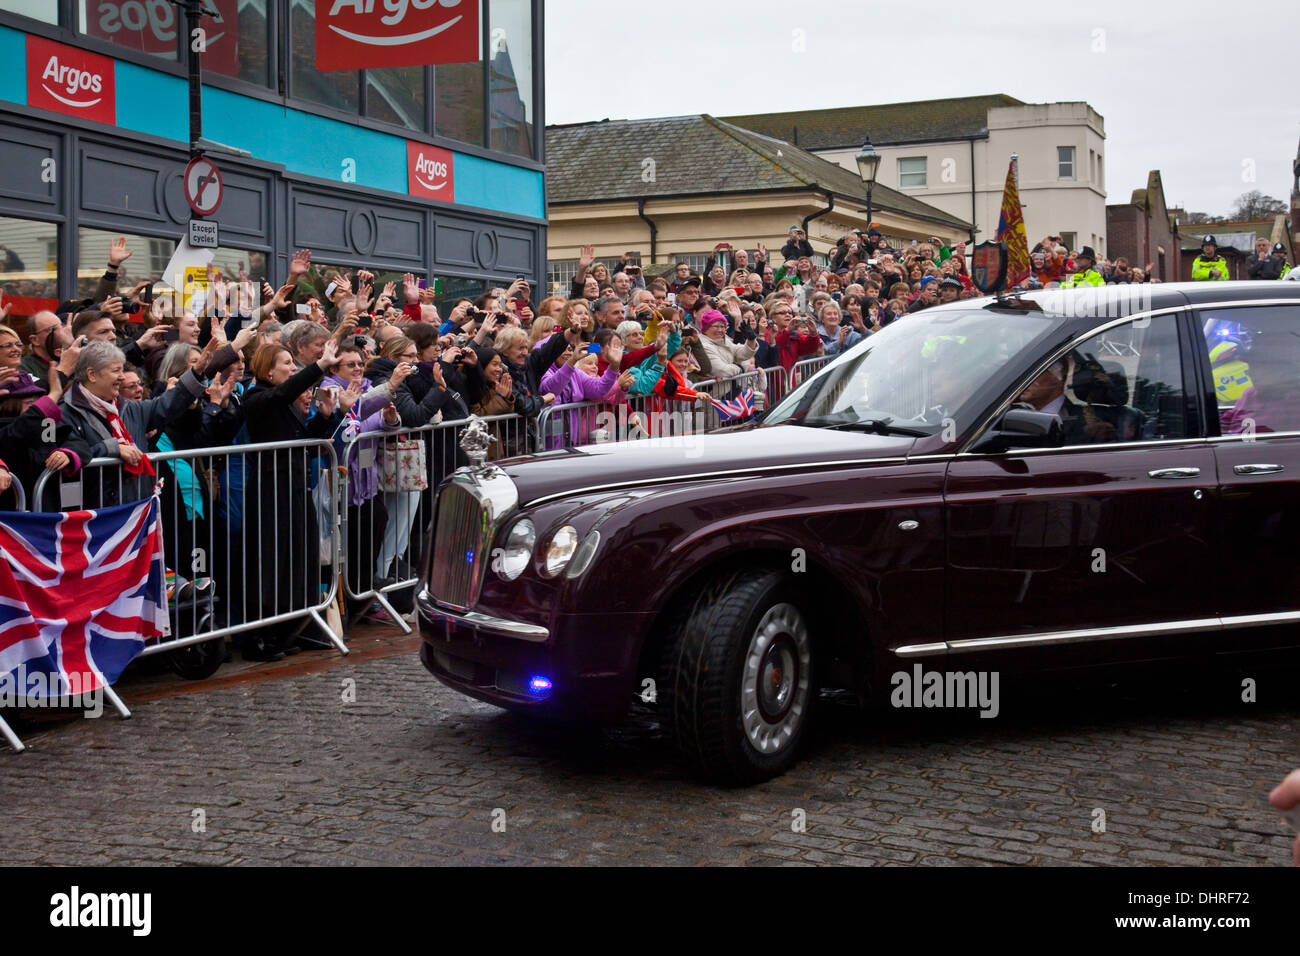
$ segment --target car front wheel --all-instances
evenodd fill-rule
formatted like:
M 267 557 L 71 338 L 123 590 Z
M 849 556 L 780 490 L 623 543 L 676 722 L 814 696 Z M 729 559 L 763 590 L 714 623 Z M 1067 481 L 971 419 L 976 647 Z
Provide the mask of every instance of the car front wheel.
M 723 576 L 700 591 L 669 636 L 661 669 L 659 709 L 666 733 L 687 762 L 705 778 L 724 784 L 750 784 L 779 775 L 795 763 L 810 720 L 814 690 L 813 647 L 808 615 L 801 607 L 802 599 L 782 573 L 749 569 Z

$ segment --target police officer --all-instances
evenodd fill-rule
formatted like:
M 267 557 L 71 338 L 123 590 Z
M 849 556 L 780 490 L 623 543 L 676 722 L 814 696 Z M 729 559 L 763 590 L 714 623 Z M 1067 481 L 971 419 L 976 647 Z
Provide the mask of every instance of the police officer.
M 1228 279 L 1228 268 L 1226 260 L 1217 253 L 1217 242 L 1214 236 L 1208 235 L 1203 237 L 1201 254 L 1193 261 L 1191 271 L 1191 280 L 1196 281 L 1219 281 Z
M 1078 286 L 1101 286 L 1105 284 L 1103 276 L 1094 268 L 1095 262 L 1095 254 L 1092 248 L 1088 246 L 1084 246 L 1074 258 L 1076 271 L 1065 277 L 1061 284 L 1061 288 L 1072 288 Z
M 942 279 L 939 284 L 939 304 L 945 304 L 958 300 L 963 290 L 962 282 L 951 275 Z

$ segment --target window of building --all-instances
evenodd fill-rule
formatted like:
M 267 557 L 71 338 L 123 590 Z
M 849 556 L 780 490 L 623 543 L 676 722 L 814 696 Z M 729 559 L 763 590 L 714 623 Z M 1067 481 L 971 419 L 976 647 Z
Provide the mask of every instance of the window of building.
M 291 95 L 296 98 L 307 100 L 350 112 L 359 111 L 359 73 L 355 71 L 318 71 L 316 67 L 314 3 L 310 0 L 292 0 L 290 14 Z
M 1096 151 L 1089 149 L 1089 173 L 1091 182 L 1096 182 Z
M 914 157 L 912 158 L 899 158 L 898 163 L 898 176 L 899 188 L 923 188 L 927 186 L 927 161 L 925 157 Z
M 365 70 L 367 90 L 366 113 L 370 118 L 404 127 L 411 130 L 424 131 L 427 125 L 425 113 L 426 99 L 425 91 L 426 73 L 424 66 L 405 66 Z
M 1077 233 L 1062 231 L 1060 234 L 1062 242 L 1066 249 L 1072 252 L 1077 251 L 1077 247 L 1076 243 Z
M 49 0 L 0 0 L 0 11 L 8 12 L 34 19 L 48 24 L 57 25 L 58 21 L 58 12 L 57 5 Z
M 1057 146 L 1058 162 L 1058 179 L 1064 179 L 1073 180 L 1075 177 L 1075 147 L 1071 146 Z
M 261 86 L 270 86 L 270 28 L 268 14 L 268 0 L 216 0 L 215 4 L 209 0 L 209 6 L 217 10 L 218 18 L 210 23 L 205 21 L 204 26 L 207 31 L 207 46 L 202 55 L 202 67 L 204 71 L 241 80 Z
M 435 130 L 438 135 L 477 145 L 483 145 L 485 138 L 483 78 L 483 66 L 481 62 L 470 63 L 442 64 L 434 67 L 435 100 Z
M 58 228 L 55 224 L 0 216 L 0 293 L 10 310 L 6 323 L 17 329 L 22 320 L 39 311 L 57 307 L 58 243 Z
M 171 3 L 143 3 L 138 0 L 78 0 L 76 7 L 78 33 L 166 60 L 177 61 L 179 36 L 185 32 L 183 15 L 177 6 Z M 53 8 L 57 5 L 47 0 L 45 6 Z
M 78 230 L 77 249 L 76 293 L 79 298 L 92 295 L 100 278 L 105 270 L 112 241 L 120 235 L 125 235 L 129 257 L 123 262 L 118 275 L 118 289 L 127 288 L 144 281 L 159 280 L 176 246 L 174 240 L 131 235 L 81 226 Z
M 533 157 L 533 80 L 531 0 L 493 0 L 490 8 L 490 148 L 529 158 Z
M 1104 175 L 1104 159 L 1100 152 L 1097 156 L 1097 175 L 1096 179 L 1098 187 L 1104 190 L 1105 186 Z

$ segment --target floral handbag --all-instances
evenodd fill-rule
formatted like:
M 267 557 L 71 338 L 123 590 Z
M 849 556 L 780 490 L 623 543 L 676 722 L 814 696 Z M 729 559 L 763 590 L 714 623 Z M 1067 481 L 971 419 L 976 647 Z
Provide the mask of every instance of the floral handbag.
M 428 486 L 425 443 L 419 438 L 406 437 L 384 443 L 380 465 L 379 488 L 385 492 L 415 492 L 427 490 Z

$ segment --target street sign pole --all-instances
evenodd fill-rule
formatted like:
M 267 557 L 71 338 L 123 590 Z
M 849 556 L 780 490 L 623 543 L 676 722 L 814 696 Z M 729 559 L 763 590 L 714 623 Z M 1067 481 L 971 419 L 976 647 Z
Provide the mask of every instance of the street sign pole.
M 205 0 L 171 0 L 175 5 L 184 10 L 186 17 L 188 55 L 190 154 L 191 158 L 201 155 L 202 125 L 202 78 L 201 53 L 196 42 L 199 35 L 201 17 L 206 13 L 212 15 L 206 8 Z

